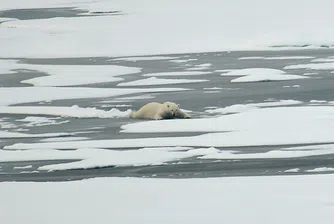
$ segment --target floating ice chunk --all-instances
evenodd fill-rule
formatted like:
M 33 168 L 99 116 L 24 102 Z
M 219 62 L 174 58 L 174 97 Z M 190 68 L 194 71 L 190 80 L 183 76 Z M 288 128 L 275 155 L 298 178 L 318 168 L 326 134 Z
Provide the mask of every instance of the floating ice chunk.
M 210 72 L 204 72 L 188 71 L 184 71 L 180 72 L 168 72 L 152 73 L 144 74 L 141 76 L 152 76 L 156 77 L 163 76 L 186 76 L 203 75 L 212 73 Z
M 199 59 L 178 59 L 176 60 L 170 60 L 170 62 L 179 63 L 185 63 L 191 61 L 195 61 Z
M 305 69 L 322 70 L 327 70 L 334 69 L 334 62 L 330 62 L 326 63 L 317 63 L 301 64 L 285 66 L 284 69 Z
M 239 60 L 251 60 L 264 59 L 264 57 L 260 56 L 251 56 L 247 57 L 241 57 L 237 59 Z
M 202 63 L 204 64 L 194 65 L 197 67 L 209 67 L 213 64 L 209 63 Z
M 273 102 L 256 103 L 246 104 L 239 104 L 228 106 L 223 108 L 219 108 L 207 110 L 204 112 L 211 113 L 229 114 L 232 113 L 239 113 L 251 110 L 258 108 L 265 107 L 272 107 L 281 106 L 296 105 L 304 103 L 302 101 L 292 100 L 279 100 L 281 101 Z
M 189 89 L 181 88 L 143 88 L 139 89 L 113 88 L 95 88 L 73 87 L 74 88 L 66 87 L 4 87 L 0 89 L 0 96 L 11 96 L 9 97 L 2 97 L 0 100 L 0 105 L 9 105 L 16 104 L 33 102 L 54 100 L 71 99 L 90 98 L 109 97 L 125 95 L 137 93 L 146 93 L 178 91 L 184 91 Z
M 274 150 L 266 152 L 260 153 L 238 153 L 231 151 L 221 151 L 213 152 L 209 154 L 202 156 L 198 157 L 201 159 L 256 159 L 277 158 L 291 158 L 306 157 L 311 156 L 328 155 L 333 153 L 333 149 L 323 149 L 321 150 L 300 150 L 302 151 L 294 150 L 295 151 L 289 150 L 290 151 L 282 150 Z
M 27 223 L 42 224 L 52 216 L 52 223 L 62 223 L 64 219 L 73 220 L 77 223 L 84 224 L 92 223 L 95 219 L 104 220 L 112 219 L 113 223 L 137 223 L 154 224 L 161 220 L 160 224 L 174 223 L 175 219 L 194 224 L 202 223 L 208 220 L 219 220 L 223 223 L 229 223 L 267 224 L 269 220 L 274 219 L 273 223 L 296 223 L 311 224 L 319 222 L 322 224 L 330 224 L 334 218 L 332 197 L 334 185 L 334 174 L 320 174 L 319 175 L 267 176 L 254 176 L 211 178 L 119 178 L 114 177 L 85 179 L 76 181 L 50 182 L 2 182 L 0 186 L 1 200 L 4 205 L 2 209 L 3 219 L 9 223 Z M 29 215 L 34 213 L 39 212 L 39 216 L 35 218 Z M 109 203 L 111 198 L 116 203 Z M 239 215 L 241 210 L 244 215 Z M 66 202 L 63 201 L 66 194 Z M 193 198 L 197 199 L 194 203 Z
M 48 138 L 42 139 L 39 141 L 44 142 L 57 142 L 72 141 L 84 140 L 88 140 L 90 138 L 84 137 L 57 137 L 55 138 Z
M 334 58 L 318 58 L 311 61 L 312 62 L 334 62 Z
M 65 123 L 67 123 L 70 121 L 61 121 L 57 122 L 58 118 L 40 117 L 34 117 L 30 116 L 20 120 L 16 120 L 18 121 L 25 122 L 29 122 L 23 126 L 29 127 L 38 126 L 54 125 L 57 125 Z M 21 108 L 22 111 L 26 110 L 22 108 Z M 4 108 L 2 107 L 0 107 L 0 108 Z
M 122 78 L 116 77 L 121 75 L 137 73 L 141 71 L 141 68 L 134 67 L 130 67 L 115 65 L 55 65 L 33 64 L 24 64 L 20 63 L 16 60 L 0 60 L 0 74 L 6 74 L 15 73 L 14 69 L 15 70 L 32 70 L 41 72 L 46 73 L 51 76 L 43 76 L 21 81 L 23 83 L 31 84 L 35 86 L 71 86 L 88 84 L 108 82 L 114 82 L 123 80 Z
M 317 168 L 306 170 L 306 172 L 333 172 L 334 170 L 334 168 L 328 167 L 321 167 Z
M 121 148 L 144 147 L 171 146 L 180 146 L 215 147 L 279 145 L 313 144 L 334 142 L 334 128 L 333 124 L 334 118 L 334 106 L 303 106 L 293 107 L 284 107 L 264 108 L 251 110 L 241 113 L 227 115 L 211 118 L 192 119 L 186 120 L 180 119 L 176 120 L 146 121 L 133 123 L 121 126 L 122 132 L 131 133 L 166 133 L 189 132 L 196 133 L 195 135 L 183 137 L 164 137 L 108 140 L 97 140 L 51 143 L 42 143 L 24 144 L 20 143 L 4 147 L 7 149 L 74 149 L 87 147 L 96 148 Z M 207 134 L 197 135 L 199 132 Z
M 209 87 L 207 88 L 202 88 L 205 90 L 220 90 L 224 88 L 219 87 Z
M 141 86 L 158 85 L 177 84 L 179 84 L 184 83 L 182 84 L 191 83 L 206 82 L 210 80 L 208 80 L 200 79 L 202 80 L 192 79 L 163 79 L 154 77 L 150 77 L 150 78 L 133 81 L 129 82 L 121 83 L 117 84 L 117 86 Z
M 72 134 L 68 133 L 64 133 L 66 132 L 60 133 L 48 133 L 38 134 L 34 134 L 18 133 L 14 132 L 0 131 L 0 138 L 36 138 L 53 137 L 69 136 Z
M 304 77 L 305 76 L 317 75 L 319 73 L 303 73 Z
M 114 61 L 144 61 L 162 60 L 168 60 L 177 59 L 180 57 L 176 57 L 160 56 L 143 56 L 139 57 L 129 57 L 121 58 L 111 59 Z
M 325 100 L 311 100 L 308 102 L 313 103 L 327 103 L 327 101 Z
M 265 57 L 264 60 L 287 60 L 302 59 L 312 59 L 316 57 L 310 56 L 280 56 L 278 57 Z
M 196 149 L 188 147 L 159 147 L 157 148 L 146 148 L 131 150 L 116 150 L 92 148 L 85 148 L 74 150 L 40 150 L 42 149 L 19 151 L 12 151 L 0 150 L 0 161 L 19 161 L 42 160 L 57 160 L 61 159 L 76 160 L 82 160 L 79 161 L 48 165 L 40 167 L 39 170 L 55 170 L 78 169 L 112 166 L 140 166 L 145 165 L 160 164 L 165 162 L 178 160 L 183 158 L 187 158 L 197 156 L 201 156 L 217 152 L 218 150 L 214 148 L 198 148 Z
M 20 167 L 18 166 L 12 168 L 14 169 L 31 169 L 32 167 L 32 165 L 29 165 Z
M 41 115 L 60 116 L 64 117 L 87 118 L 109 118 L 124 117 L 128 117 L 131 111 L 132 110 L 121 111 L 115 108 L 110 109 L 112 110 L 107 111 L 94 108 L 83 108 L 76 105 L 69 107 L 63 107 L 41 106 L 14 106 L 12 107 L 0 106 L 0 114 L 20 114 Z M 30 122 L 31 126 L 38 125 L 36 126 L 51 124 L 56 124 L 55 118 L 32 117 L 28 117 L 20 121 L 26 122 Z
M 197 71 L 206 70 L 209 68 L 207 67 L 191 67 L 193 68 L 188 68 L 185 70 L 190 71 Z
M 244 76 L 231 80 L 232 83 L 237 82 L 250 82 L 269 81 L 292 80 L 297 79 L 302 79 L 309 78 L 306 76 L 296 75 L 292 75 L 288 74 L 281 70 L 265 68 L 250 68 L 246 69 L 243 69 L 232 71 L 226 73 L 220 74 L 223 76 Z
M 295 173 L 300 171 L 300 169 L 298 168 L 292 168 L 294 169 L 290 169 L 283 171 L 286 173 Z

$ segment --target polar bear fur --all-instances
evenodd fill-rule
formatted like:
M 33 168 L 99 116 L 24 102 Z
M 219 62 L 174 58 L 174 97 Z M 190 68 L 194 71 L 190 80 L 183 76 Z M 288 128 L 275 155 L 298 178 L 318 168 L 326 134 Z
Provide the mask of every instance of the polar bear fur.
M 157 102 L 152 102 L 147 104 L 142 107 L 137 111 L 132 111 L 130 115 L 131 118 L 142 119 L 150 119 L 159 120 L 163 119 L 182 118 L 190 118 L 190 116 L 182 111 L 180 110 L 179 105 L 172 102 L 159 103 Z

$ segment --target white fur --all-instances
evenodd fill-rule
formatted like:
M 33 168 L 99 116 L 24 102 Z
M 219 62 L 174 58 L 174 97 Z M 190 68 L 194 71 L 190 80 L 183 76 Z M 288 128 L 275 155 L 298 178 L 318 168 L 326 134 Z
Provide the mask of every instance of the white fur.
M 147 104 L 142 107 L 137 111 L 135 111 L 131 112 L 130 116 L 131 118 L 144 119 L 153 119 L 157 120 L 175 118 L 190 118 L 190 116 L 180 110 L 179 105 L 172 102 L 159 103 L 157 102 L 152 102 Z

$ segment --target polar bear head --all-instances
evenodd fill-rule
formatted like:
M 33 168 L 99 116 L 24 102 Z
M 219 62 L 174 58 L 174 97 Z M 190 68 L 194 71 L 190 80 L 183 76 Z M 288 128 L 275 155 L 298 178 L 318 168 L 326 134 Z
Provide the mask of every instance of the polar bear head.
M 179 106 L 181 105 L 171 102 L 165 102 L 164 104 L 168 112 L 171 116 L 175 116 L 180 110 Z

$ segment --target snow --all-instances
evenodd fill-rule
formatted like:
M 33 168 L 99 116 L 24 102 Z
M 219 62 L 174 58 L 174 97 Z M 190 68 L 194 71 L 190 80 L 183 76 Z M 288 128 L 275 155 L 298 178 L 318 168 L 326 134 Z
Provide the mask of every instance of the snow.
M 187 83 L 191 83 L 206 82 L 210 80 L 200 79 L 165 79 L 153 77 L 149 77 L 151 78 L 142 79 L 134 81 L 120 83 L 116 85 L 119 86 L 140 86 L 159 85 L 176 84 L 180 84 L 183 83 L 183 84 Z
M 144 147 L 181 146 L 212 147 L 252 146 L 309 144 L 334 142 L 334 138 L 333 134 L 334 128 L 333 124 L 334 118 L 334 106 L 300 106 L 296 107 L 290 106 L 288 107 L 281 107 L 263 108 L 246 111 L 242 113 L 218 116 L 218 117 L 194 119 L 180 119 L 156 121 L 147 121 L 132 123 L 121 126 L 122 132 L 131 133 L 165 133 L 188 132 L 200 132 L 205 133 L 182 137 L 166 137 L 146 138 L 82 141 L 54 143 L 33 143 L 29 144 L 21 143 L 5 146 L 4 149 L 75 149 L 88 147 L 91 148 L 121 148 Z
M 62 0 L 52 1 L 41 1 L 33 0 L 28 2 L 21 0 L 13 1 L 3 0 L 0 9 L 71 7 L 87 10 L 91 13 L 99 11 L 105 12 L 118 11 L 120 15 L 90 16 L 67 18 L 58 18 L 8 21 L 1 24 L 0 35 L 0 57 L 78 57 L 101 56 L 114 57 L 202 52 L 211 52 L 237 50 L 255 50 L 278 49 L 270 46 L 287 46 L 300 45 L 317 46 L 333 44 L 332 38 L 333 34 L 331 22 L 333 18 L 330 10 L 334 4 L 327 0 L 321 0 L 321 2 L 306 2 L 298 0 L 293 3 L 287 0 L 272 2 L 261 0 L 256 4 L 252 4 L 247 0 L 223 2 L 218 0 L 200 1 L 184 0 L 181 4 L 178 0 L 164 1 L 146 0 L 141 5 L 135 0 L 116 0 L 112 2 L 100 0 L 94 2 L 88 1 L 84 2 L 75 0 L 71 1 Z M 314 9 L 317 9 L 315 16 L 309 17 L 314 14 Z M 105 24 L 111 28 L 106 30 Z M 280 12 L 284 12 L 284 19 Z M 317 33 L 313 28 L 317 26 Z M 193 10 L 188 10 L 190 5 Z M 233 16 L 238 12 L 238 17 Z M 303 5 L 302 10 L 299 5 Z M 197 15 L 207 15 L 202 17 Z
M 123 80 L 122 78 L 116 77 L 121 75 L 137 73 L 142 69 L 134 67 L 128 67 L 116 65 L 53 65 L 31 64 L 22 64 L 15 60 L 0 60 L 0 74 L 6 74 L 15 73 L 14 69 L 15 70 L 32 70 L 41 72 L 49 74 L 51 76 L 43 76 L 21 81 L 21 83 L 31 84 L 35 86 L 71 86 L 88 84 L 108 82 L 115 82 Z
M 334 170 L 334 168 L 328 167 L 321 167 L 317 168 L 308 170 L 305 171 L 307 172 L 333 172 Z
M 276 69 L 264 68 L 249 68 L 245 69 L 242 69 L 236 70 L 221 74 L 223 76 L 243 76 L 238 78 L 230 80 L 232 83 L 245 82 L 252 82 L 267 81 L 271 81 L 288 80 L 303 79 L 308 78 L 307 76 L 295 75 L 288 74 L 281 70 Z
M 183 71 L 179 72 L 167 72 L 151 73 L 144 74 L 141 76 L 153 76 L 157 77 L 162 76 L 186 76 L 203 75 L 212 73 L 210 72 L 205 72 L 189 71 Z
M 180 57 L 175 57 L 159 56 L 147 56 L 145 57 L 134 57 L 118 58 L 112 60 L 115 61 L 134 61 L 132 62 L 140 61 L 144 61 L 161 60 L 170 60 L 179 58 Z
M 328 62 L 324 63 L 317 63 L 301 64 L 285 66 L 284 69 L 305 69 L 322 70 L 327 70 L 334 69 L 334 62 Z
M 220 222 L 234 224 L 238 223 L 261 224 L 298 223 L 311 224 L 319 222 L 319 216 L 322 224 L 331 224 L 334 217 L 332 200 L 334 184 L 334 175 L 328 174 L 321 174 L 317 175 L 300 175 L 278 176 L 250 177 L 205 178 L 183 179 L 135 178 L 96 178 L 78 181 L 58 182 L 4 182 L 0 184 L 0 189 L 2 220 L 5 224 L 26 223 L 41 224 L 45 223 L 54 224 L 62 223 L 65 219 L 70 222 L 84 224 L 90 224 L 96 222 L 97 217 L 101 220 L 107 220 L 111 223 L 140 223 L 151 224 L 155 223 L 166 224 L 175 223 L 181 220 L 184 223 L 203 223 L 209 220 L 220 220 Z
M 61 133 L 52 133 L 34 134 L 18 133 L 16 132 L 0 131 L 0 138 L 34 138 L 54 137 L 68 136 L 72 135 L 69 133 L 65 133 L 67 132 Z
M 44 106 L 10 106 L 8 107 L 4 106 L 0 106 L 0 114 L 22 114 L 39 115 L 60 116 L 64 117 L 87 118 L 111 118 L 124 117 L 128 117 L 131 111 L 132 110 L 121 111 L 115 108 L 108 111 L 87 107 L 89 108 L 83 108 L 75 105 L 70 107 Z M 33 117 L 29 117 L 19 121 L 27 122 L 31 122 L 31 126 L 37 125 L 38 126 L 42 125 L 55 124 L 54 118 Z
M 94 88 L 74 87 L 72 88 L 66 87 L 8 87 L 0 88 L 0 96 L 12 96 L 10 97 L 4 97 L 0 99 L 0 105 L 11 105 L 15 104 L 35 102 L 42 101 L 48 101 L 68 99 L 92 98 L 109 97 L 125 95 L 131 94 L 146 93 L 178 91 L 183 91 L 188 89 L 180 88 L 156 88 L 134 89 L 129 89 L 121 88 L 123 89 L 107 88 Z

